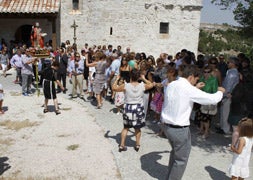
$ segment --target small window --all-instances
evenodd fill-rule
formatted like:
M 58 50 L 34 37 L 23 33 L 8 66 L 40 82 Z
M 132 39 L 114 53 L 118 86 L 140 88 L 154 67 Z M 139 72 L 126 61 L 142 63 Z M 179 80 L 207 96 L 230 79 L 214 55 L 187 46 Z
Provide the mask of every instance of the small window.
M 110 27 L 110 35 L 114 34 L 113 33 L 113 29 L 114 28 Z
M 79 10 L 79 0 L 73 0 L 73 10 Z
M 160 25 L 160 33 L 163 34 L 168 34 L 169 32 L 169 23 L 167 23 L 161 22 Z

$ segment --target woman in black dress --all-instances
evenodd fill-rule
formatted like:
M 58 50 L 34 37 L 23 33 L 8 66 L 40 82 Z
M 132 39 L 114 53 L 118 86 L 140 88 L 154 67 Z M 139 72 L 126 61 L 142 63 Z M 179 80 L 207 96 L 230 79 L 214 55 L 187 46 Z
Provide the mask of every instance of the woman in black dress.
M 50 66 L 43 70 L 43 78 L 44 76 L 43 83 L 43 90 L 45 99 L 44 104 L 44 108 L 43 112 L 46 113 L 48 112 L 48 101 L 49 99 L 53 99 L 55 108 L 55 111 L 56 115 L 60 114 L 59 108 L 58 106 L 58 102 L 56 96 L 55 83 L 53 82 L 56 82 L 59 87 L 60 87 L 62 91 L 64 91 L 64 87 L 62 85 L 58 79 L 57 81 L 57 70 L 59 67 L 59 63 L 55 61 L 54 61 L 51 66 Z
M 128 62 L 130 59 L 125 55 L 124 54 L 121 61 L 120 72 L 120 77 L 123 78 L 124 81 L 128 83 L 130 82 L 130 65 L 129 67 Z

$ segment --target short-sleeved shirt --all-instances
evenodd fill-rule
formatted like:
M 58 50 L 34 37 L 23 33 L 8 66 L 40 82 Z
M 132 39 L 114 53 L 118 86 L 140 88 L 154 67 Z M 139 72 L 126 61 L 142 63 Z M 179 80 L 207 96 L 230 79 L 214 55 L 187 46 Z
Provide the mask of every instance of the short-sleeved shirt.
M 23 56 L 22 57 L 22 65 L 23 63 L 21 71 L 22 74 L 33 75 L 33 67 L 31 63 L 29 64 L 25 64 L 33 58 L 25 55 Z
M 143 82 L 139 83 L 139 84 L 135 86 L 130 83 L 126 83 L 125 86 L 125 103 L 128 104 L 143 104 L 143 97 L 145 89 L 145 86 Z
M 12 66 L 15 66 L 19 68 L 22 68 L 22 55 L 18 56 L 20 55 L 16 54 L 11 58 L 10 62 Z
M 115 59 L 112 63 L 110 67 L 111 71 L 115 72 L 114 76 L 115 75 L 119 75 L 120 65 L 121 63 L 119 59 Z

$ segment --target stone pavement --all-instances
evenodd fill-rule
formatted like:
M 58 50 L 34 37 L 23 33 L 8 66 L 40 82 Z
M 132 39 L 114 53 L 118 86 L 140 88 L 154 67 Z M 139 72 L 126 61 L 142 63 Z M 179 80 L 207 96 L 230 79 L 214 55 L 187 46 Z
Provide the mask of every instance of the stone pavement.
M 120 141 L 120 133 L 122 129 L 122 115 L 117 115 L 114 111 L 114 105 L 105 100 L 102 109 L 96 109 L 95 102 L 91 101 L 85 101 L 79 98 L 74 99 L 70 99 L 70 101 L 74 101 L 78 104 L 87 108 L 89 114 L 92 114 L 96 118 L 96 122 L 104 129 L 104 137 L 108 139 L 114 148 L 111 150 L 120 171 L 122 179 L 127 180 L 138 180 L 143 179 L 147 180 L 156 179 L 163 179 L 166 175 L 169 156 L 171 148 L 167 140 L 156 135 L 159 129 L 158 125 L 151 124 L 152 117 L 148 118 L 146 127 L 142 129 L 141 147 L 139 152 L 135 152 L 133 148 L 135 144 L 135 139 L 133 129 L 128 133 L 126 144 L 129 149 L 125 152 L 118 153 L 118 145 Z M 201 179 L 206 180 L 212 179 L 217 180 L 227 180 L 231 178 L 226 173 L 232 158 L 232 153 L 224 149 L 223 147 L 229 144 L 232 137 L 226 138 L 222 135 L 216 134 L 212 132 L 208 139 L 204 140 L 197 135 L 197 128 L 193 125 L 191 126 L 192 140 L 192 148 L 188 164 L 184 175 L 183 180 Z M 15 73 L 11 71 L 13 73 L 5 78 L 1 76 L 0 81 L 3 85 L 5 91 L 14 91 L 21 92 L 21 87 L 12 82 L 15 77 Z M 68 89 L 67 94 L 59 94 L 57 95 L 66 98 L 70 98 L 71 89 L 71 85 L 67 79 L 67 87 Z M 253 158 L 251 155 L 250 172 L 253 173 Z M 84 121 L 87 112 L 83 112 Z

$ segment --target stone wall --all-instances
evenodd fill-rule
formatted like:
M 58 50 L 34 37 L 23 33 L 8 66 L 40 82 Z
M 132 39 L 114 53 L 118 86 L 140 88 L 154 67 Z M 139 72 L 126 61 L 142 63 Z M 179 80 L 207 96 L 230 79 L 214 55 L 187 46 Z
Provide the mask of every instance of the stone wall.
M 200 11 L 202 7 L 202 0 L 144 0 L 91 0 L 84 0 L 80 5 L 80 11 L 72 11 L 72 1 L 68 0 L 61 0 L 61 41 L 64 42 L 68 39 L 73 43 L 73 29 L 70 27 L 75 19 L 77 26 L 77 43 L 79 48 L 83 47 L 84 43 L 89 43 L 89 45 L 106 45 L 111 44 L 115 47 L 120 44 L 124 50 L 128 46 L 137 52 L 145 52 L 153 55 L 156 57 L 162 52 L 167 52 L 172 55 L 184 48 L 197 53 L 200 19 Z M 160 22 L 169 23 L 169 34 L 159 34 Z M 109 34 L 111 30 L 113 34 Z

